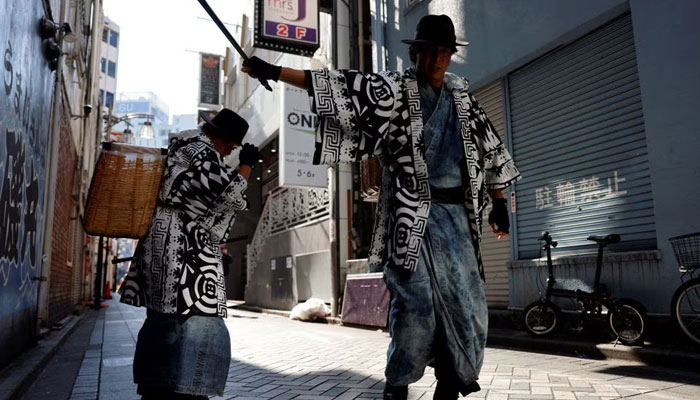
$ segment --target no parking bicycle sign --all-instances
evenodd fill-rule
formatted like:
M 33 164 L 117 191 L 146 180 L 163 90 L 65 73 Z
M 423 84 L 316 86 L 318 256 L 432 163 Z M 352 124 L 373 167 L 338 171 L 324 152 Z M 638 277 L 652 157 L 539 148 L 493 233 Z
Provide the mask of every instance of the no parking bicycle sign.
M 319 46 L 319 13 L 318 0 L 256 0 L 255 31 L 255 47 L 264 48 L 277 51 L 308 56 L 312 55 Z

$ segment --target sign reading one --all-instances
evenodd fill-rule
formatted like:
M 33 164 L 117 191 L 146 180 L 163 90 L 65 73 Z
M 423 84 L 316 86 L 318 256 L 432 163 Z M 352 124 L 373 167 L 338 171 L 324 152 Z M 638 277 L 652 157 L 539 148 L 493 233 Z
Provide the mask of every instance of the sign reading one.
M 310 110 L 309 99 L 306 91 L 287 84 L 282 84 L 282 108 L 280 126 L 279 142 L 280 146 L 279 171 L 280 186 L 314 188 L 328 188 L 327 166 L 312 164 L 315 145 L 315 129 L 317 118 Z
M 220 105 L 220 80 L 221 56 L 213 54 L 200 53 L 200 77 L 199 100 L 199 107 L 208 108 L 214 108 L 218 109 Z
M 256 0 L 255 17 L 256 21 L 255 28 L 254 43 L 255 47 L 264 48 L 281 52 L 310 56 L 319 48 L 319 13 L 318 0 Z

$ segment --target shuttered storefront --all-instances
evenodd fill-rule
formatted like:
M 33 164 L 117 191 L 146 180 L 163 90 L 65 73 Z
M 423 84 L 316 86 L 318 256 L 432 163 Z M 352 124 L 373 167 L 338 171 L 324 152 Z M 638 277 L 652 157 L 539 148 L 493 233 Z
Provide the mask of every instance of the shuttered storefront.
M 508 306 L 509 281 L 507 263 L 510 259 L 510 240 L 506 239 L 499 240 L 491 231 L 490 226 L 485 222 L 482 231 L 482 255 L 486 280 L 486 294 L 488 306 L 492 308 L 504 308 Z M 498 80 L 475 92 L 474 96 L 485 111 L 502 139 L 505 131 L 503 89 L 502 81 Z M 490 205 L 482 215 L 487 216 L 491 209 Z
M 523 177 L 517 185 L 517 254 L 520 259 L 537 257 L 539 248 L 537 238 L 541 231 L 548 230 L 559 243 L 559 251 L 576 252 L 589 251 L 593 248 L 585 237 L 594 234 L 619 233 L 624 241 L 611 249 L 620 251 L 656 248 L 656 239 L 647 151 L 631 18 L 628 14 L 564 47 L 560 48 L 514 72 L 508 78 L 513 155 Z

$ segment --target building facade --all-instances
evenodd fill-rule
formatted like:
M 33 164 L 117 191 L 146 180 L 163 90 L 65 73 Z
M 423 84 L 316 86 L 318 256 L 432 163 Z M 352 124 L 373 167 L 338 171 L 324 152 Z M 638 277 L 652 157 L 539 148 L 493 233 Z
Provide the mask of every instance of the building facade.
M 108 114 L 108 109 L 114 106 L 117 90 L 117 80 L 120 36 L 120 27 L 113 21 L 106 17 L 104 19 L 104 25 L 101 37 L 100 80 L 100 93 L 99 91 L 100 100 L 104 108 L 103 113 Z
M 97 38 L 102 30 L 102 4 L 100 0 L 86 1 L 48 0 L 44 1 L 4 2 L 0 6 L 0 33 L 5 40 L 0 44 L 0 50 L 4 55 L 5 94 L 0 98 L 0 175 L 0 216 L 0 348 L 0 368 L 38 340 L 44 332 L 70 315 L 90 293 L 93 269 L 86 243 L 87 239 L 80 223 L 99 140 L 101 114 L 99 110 L 99 43 Z M 48 20 L 40 30 L 38 24 L 42 17 Z M 64 27 L 63 23 L 71 26 L 71 35 Z
M 351 205 L 352 174 L 350 165 L 340 165 L 337 182 L 339 190 L 338 223 L 331 222 L 330 213 L 331 192 L 325 186 L 314 189 L 280 186 L 280 156 L 280 131 L 284 116 L 284 84 L 273 84 L 273 91 L 269 92 L 255 80 L 240 72 L 241 59 L 230 47 L 226 53 L 223 105 L 234 110 L 246 119 L 250 126 L 246 141 L 261 147 L 261 162 L 254 170 L 249 182 L 247 194 L 250 209 L 238 215 L 231 237 L 241 239 L 227 245 L 234 259 L 226 290 L 230 299 L 244 299 L 248 303 L 274 308 L 290 309 L 299 302 L 315 296 L 331 303 L 332 295 L 332 261 L 331 236 L 337 233 L 339 265 L 343 267 L 352 256 L 352 244 L 348 241 L 350 226 L 347 210 Z M 311 58 L 253 47 L 254 1 L 246 1 L 242 9 L 244 16 L 241 43 L 246 53 L 276 64 L 302 69 L 330 67 L 334 64 L 339 67 L 349 68 L 350 9 L 338 1 L 337 21 L 333 21 L 331 10 L 320 11 L 320 47 Z M 305 107 L 308 99 L 304 96 L 302 102 Z
M 168 135 L 170 131 L 169 124 L 169 107 L 162 99 L 152 92 L 122 92 L 118 94 L 115 106 L 112 114 L 117 117 L 132 113 L 152 114 L 153 118 L 148 119 L 151 123 L 155 134 L 155 138 L 143 138 L 139 136 L 140 128 L 147 118 L 133 118 L 128 121 L 128 125 L 124 122 L 117 124 L 112 127 L 112 131 L 115 136 L 119 136 L 129 125 L 133 132 L 136 145 L 150 147 L 167 147 L 168 139 Z
M 179 114 L 177 115 L 173 115 L 171 123 L 169 129 L 171 133 L 177 133 L 189 130 L 196 129 L 198 125 L 198 114 Z
M 608 248 L 602 278 L 615 297 L 631 297 L 643 303 L 650 315 L 668 315 L 671 296 L 680 283 L 678 267 L 668 239 L 673 236 L 700 231 L 700 192 L 691 182 L 698 182 L 700 163 L 694 153 L 700 146 L 697 130 L 700 117 L 695 111 L 700 105 L 694 94 L 700 89 L 700 51 L 693 41 L 700 31 L 692 16 L 700 15 L 699 5 L 691 0 L 663 3 L 640 0 L 581 2 L 542 1 L 538 2 L 497 2 L 482 0 L 459 2 L 435 0 L 397 2 L 370 0 L 373 23 L 373 57 L 376 69 L 403 69 L 410 65 L 406 47 L 402 42 L 424 14 L 449 14 L 455 23 L 458 35 L 471 43 L 453 56 L 450 71 L 470 78 L 472 91 L 488 113 L 514 156 L 524 178 L 508 191 L 512 215 L 510 241 L 497 241 L 489 237 L 483 242 L 488 302 L 491 307 L 521 309 L 537 298 L 546 278 L 546 268 L 541 268 L 538 235 L 547 230 L 560 243 L 554 253 L 557 277 L 585 290 L 593 283 L 596 245 L 586 240 L 589 235 L 620 234 L 623 241 Z

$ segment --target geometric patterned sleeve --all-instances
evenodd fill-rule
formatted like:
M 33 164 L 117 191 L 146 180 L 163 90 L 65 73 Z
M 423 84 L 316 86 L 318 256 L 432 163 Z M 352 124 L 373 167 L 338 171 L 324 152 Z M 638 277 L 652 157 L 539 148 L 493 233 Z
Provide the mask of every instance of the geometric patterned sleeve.
M 239 174 L 238 170 L 226 165 L 215 150 L 200 140 L 188 140 L 189 143 L 173 151 L 168 157 L 168 173 L 173 173 L 171 184 L 165 196 L 165 202 L 182 209 L 193 215 L 204 215 L 208 210 L 220 207 L 224 205 L 232 211 L 245 209 L 247 205 L 244 194 L 247 186 L 247 181 Z M 223 195 L 230 198 L 226 200 L 219 198 Z
M 469 112 L 469 118 L 471 131 L 482 161 L 484 174 L 485 183 L 488 189 L 503 189 L 518 181 L 521 177 L 519 172 L 511 156 L 501 140 L 496 130 L 483 109 L 470 92 L 469 97 L 471 105 Z
M 366 74 L 350 70 L 312 70 L 306 72 L 307 83 L 311 104 L 311 111 L 317 115 L 318 121 L 316 132 L 316 146 L 313 164 L 333 164 L 341 162 L 353 162 L 381 155 L 383 139 L 391 127 L 390 123 L 401 91 L 401 78 L 397 72 L 384 72 L 373 74 Z

